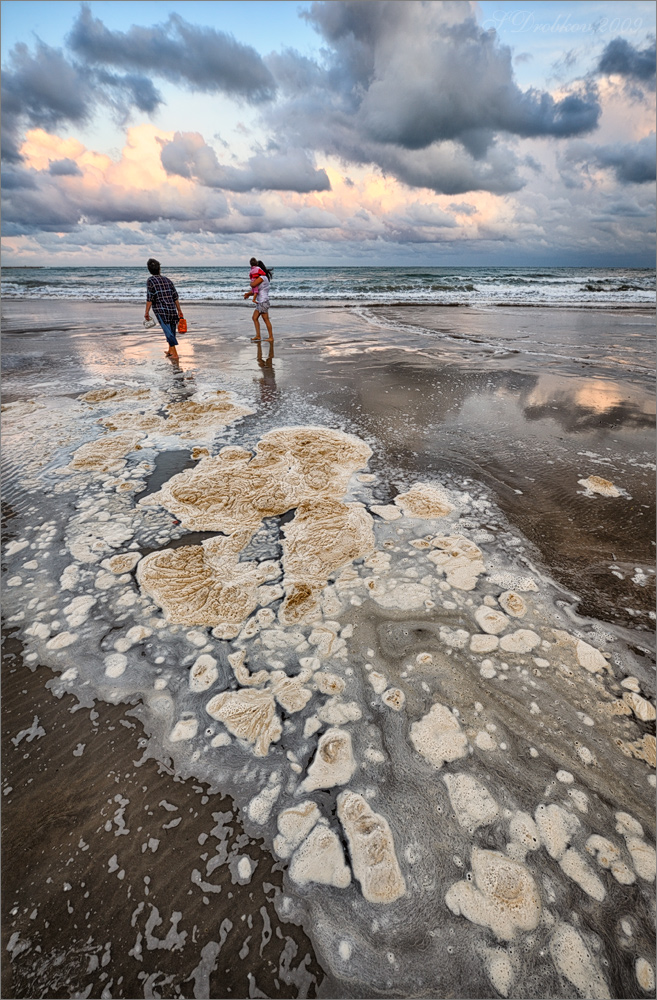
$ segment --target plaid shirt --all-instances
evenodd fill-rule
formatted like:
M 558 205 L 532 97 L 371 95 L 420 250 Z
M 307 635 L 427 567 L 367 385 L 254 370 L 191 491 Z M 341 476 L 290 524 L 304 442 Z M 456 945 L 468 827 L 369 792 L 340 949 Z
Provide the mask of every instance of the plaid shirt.
M 178 294 L 172 281 L 167 277 L 160 275 L 149 276 L 147 283 L 147 301 L 151 302 L 156 315 L 167 323 L 176 318 L 178 314 L 175 303 L 178 299 Z

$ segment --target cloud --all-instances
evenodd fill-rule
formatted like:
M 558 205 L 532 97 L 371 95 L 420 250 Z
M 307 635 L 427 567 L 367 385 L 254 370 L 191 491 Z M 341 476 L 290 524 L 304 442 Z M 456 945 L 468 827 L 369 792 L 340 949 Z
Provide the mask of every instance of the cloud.
M 618 143 L 595 146 L 582 142 L 572 144 L 567 150 L 564 156 L 564 168 L 563 175 L 566 182 L 570 181 L 570 186 L 578 186 L 578 174 L 581 179 L 582 172 L 592 168 L 611 169 L 621 185 L 652 183 L 656 178 L 656 163 L 655 132 L 634 143 Z M 572 169 L 577 166 L 577 173 Z
M 511 50 L 499 43 L 495 32 L 483 30 L 475 21 L 475 4 L 407 0 L 403 3 L 391 2 L 363 3 L 356 0 L 335 0 L 314 3 L 303 14 L 326 42 L 321 65 L 289 49 L 268 58 L 284 98 L 267 113 L 273 127 L 297 146 L 336 155 L 346 162 L 377 165 L 411 186 L 429 187 L 436 192 L 454 194 L 470 190 L 515 191 L 522 186 L 515 155 L 499 146 L 499 137 L 572 137 L 595 129 L 601 112 L 596 90 L 591 80 L 556 100 L 548 91 L 521 90 L 514 80 Z
M 610 75 L 615 74 L 633 78 L 642 81 L 647 81 L 655 77 L 656 45 L 654 40 L 645 48 L 641 50 L 631 45 L 626 39 L 619 37 L 609 42 L 602 54 L 597 69 L 599 73 Z
M 53 48 L 37 39 L 34 52 L 21 42 L 13 47 L 2 75 L 3 105 L 2 136 L 2 156 L 6 161 L 17 163 L 20 159 L 19 149 L 23 127 L 52 129 L 64 124 L 81 126 L 90 122 L 99 104 L 109 106 L 123 124 L 133 108 L 152 114 L 163 101 L 149 78 L 139 74 L 119 75 L 88 67 L 71 60 L 59 49 Z
M 295 191 L 301 193 L 330 190 L 330 182 L 325 170 L 315 168 L 307 154 L 301 148 L 274 152 L 268 155 L 259 153 L 250 158 L 243 168 L 221 165 L 213 148 L 207 145 L 200 134 L 177 132 L 173 140 L 162 145 L 162 164 L 168 174 L 194 179 L 208 187 L 238 192 L 261 190 Z
M 82 176 L 82 172 L 76 162 L 68 157 L 60 160 L 51 160 L 49 166 L 49 173 L 54 176 Z
M 165 23 L 148 28 L 134 26 L 125 32 L 110 30 L 83 5 L 68 39 L 68 44 L 77 55 L 91 65 L 116 67 L 150 73 L 184 85 L 193 90 L 214 93 L 220 92 L 237 96 L 253 103 L 273 98 L 276 87 L 274 79 L 255 49 L 236 41 L 232 36 L 212 28 L 192 26 L 177 14 L 172 14 Z

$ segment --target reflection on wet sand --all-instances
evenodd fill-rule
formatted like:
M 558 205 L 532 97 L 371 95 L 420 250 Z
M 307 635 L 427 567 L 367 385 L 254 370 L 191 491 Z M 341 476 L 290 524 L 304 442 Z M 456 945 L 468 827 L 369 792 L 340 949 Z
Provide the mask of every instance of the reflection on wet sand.
M 267 358 L 263 357 L 262 344 L 261 340 L 257 342 L 257 363 L 262 370 L 262 375 L 260 379 L 255 380 L 260 390 L 260 401 L 266 407 L 270 407 L 278 400 L 279 394 L 276 382 L 275 370 L 273 366 L 274 354 L 274 342 L 273 338 L 268 343 L 268 349 Z

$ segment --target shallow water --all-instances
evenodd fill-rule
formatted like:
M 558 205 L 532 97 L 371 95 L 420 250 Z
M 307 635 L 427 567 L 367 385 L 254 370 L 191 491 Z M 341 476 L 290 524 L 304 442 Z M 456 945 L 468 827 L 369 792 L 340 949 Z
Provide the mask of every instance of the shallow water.
M 190 305 L 179 367 L 162 358 L 163 341 L 144 332 L 130 306 L 5 302 L 5 455 L 13 541 L 7 548 L 7 618 L 24 644 L 26 664 L 51 667 L 53 695 L 133 706 L 149 753 L 210 796 L 229 792 L 241 812 L 245 842 L 271 852 L 287 827 L 280 814 L 304 801 L 314 802 L 322 818 L 280 857 L 284 885 L 271 896 L 279 920 L 301 922 L 326 978 L 299 973 L 286 986 L 301 995 L 493 996 L 633 996 L 648 980 L 653 925 L 654 751 L 653 603 L 654 427 L 647 314 L 522 310 L 272 310 L 276 344 L 251 344 L 249 311 Z M 224 995 L 209 958 L 189 957 L 209 943 L 192 932 L 203 883 L 229 877 L 231 858 L 207 861 L 208 871 L 181 846 L 180 879 L 190 893 L 167 946 L 147 945 L 157 958 L 188 927 L 181 963 L 149 964 L 149 990 L 169 979 L 166 995 Z M 43 977 L 35 949 L 41 938 L 20 909 L 4 921 L 20 996 Z M 211 406 L 217 390 L 228 391 L 242 414 L 183 425 L 193 407 Z M 270 727 L 253 739 L 230 712 L 240 698 L 267 709 Z M 263 450 L 286 427 L 310 428 L 278 465 Z M 75 970 L 70 946 L 62 989 L 95 996 L 102 983 Z M 321 740 L 330 740 L 344 781 L 318 776 Z M 249 986 L 285 991 L 285 980 L 262 987 L 263 960 L 245 952 Z M 42 738 L 26 703 L 17 749 Z M 244 575 L 241 611 L 222 592 L 232 576 Z M 421 511 L 403 498 L 420 482 L 434 489 Z M 143 882 L 136 835 L 127 833 L 133 880 Z M 203 569 L 192 593 L 180 573 L 188 557 Z M 359 840 L 359 822 L 376 837 L 376 865 Z M 251 524 L 232 557 L 215 549 Z M 124 397 L 78 399 L 83 393 L 119 388 Z M 227 444 L 261 452 L 254 465 L 237 449 L 215 457 Z M 94 780 L 94 763 L 81 751 L 78 765 Z M 18 793 L 6 792 L 8 807 L 19 808 L 27 786 Z M 270 478 L 265 493 L 256 481 L 258 460 Z M 615 495 L 603 496 L 591 475 L 607 481 Z M 182 985 L 195 967 L 205 986 Z M 112 459 L 108 443 L 132 433 Z M 111 995 L 130 996 L 127 974 Z M 21 673 L 4 678 L 15 696 Z M 37 883 L 30 905 L 49 896 Z M 67 730 L 66 699 L 56 715 Z M 183 430 L 168 433 L 178 412 Z M 312 427 L 338 432 L 330 441 Z M 366 817 L 352 824 L 349 807 Z

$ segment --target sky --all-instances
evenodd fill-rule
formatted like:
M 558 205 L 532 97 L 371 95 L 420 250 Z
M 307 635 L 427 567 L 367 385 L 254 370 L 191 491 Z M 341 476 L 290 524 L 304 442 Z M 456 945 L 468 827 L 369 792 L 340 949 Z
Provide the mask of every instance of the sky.
M 238 264 L 251 255 L 283 265 L 470 265 L 655 266 L 655 3 L 642 0 L 499 0 L 332 0 L 298 3 L 293 0 L 214 0 L 166 2 L 151 0 L 2 0 L 2 265 L 127 265 L 155 256 L 169 266 Z

